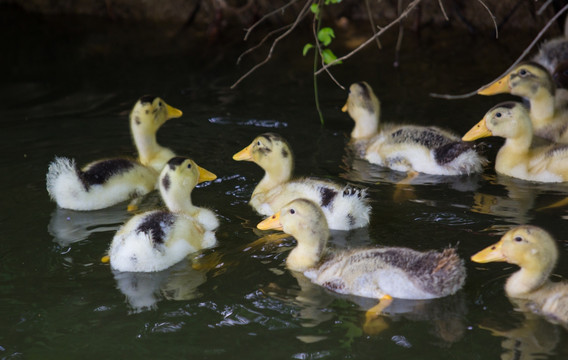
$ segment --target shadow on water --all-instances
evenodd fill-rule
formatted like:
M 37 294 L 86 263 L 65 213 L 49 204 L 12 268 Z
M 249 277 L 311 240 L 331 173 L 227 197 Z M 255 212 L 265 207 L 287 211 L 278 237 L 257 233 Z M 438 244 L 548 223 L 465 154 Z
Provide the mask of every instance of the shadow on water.
M 231 358 L 235 355 L 251 358 L 348 358 L 469 359 L 492 358 L 562 359 L 566 357 L 566 329 L 516 311 L 503 292 L 504 278 L 515 267 L 503 264 L 473 265 L 468 258 L 493 242 L 507 229 L 522 222 L 542 226 L 556 236 L 562 253 L 555 274 L 568 275 L 568 244 L 565 235 L 567 206 L 558 203 L 568 197 L 566 185 L 540 185 L 497 176 L 489 164 L 483 174 L 466 177 L 418 176 L 402 186 L 397 185 L 406 176 L 353 158 L 346 147 L 353 122 L 341 110 L 347 95 L 324 76 L 318 80 L 326 124 L 322 129 L 313 106 L 312 60 L 300 55 L 307 36 L 281 43 L 272 61 L 234 91 L 227 87 L 262 55 L 252 55 L 243 66 L 234 66 L 235 57 L 250 44 L 217 45 L 195 40 L 185 32 L 172 37 L 152 28 L 80 19 L 82 25 L 15 14 L 13 19 L 3 14 L 3 27 L 12 26 L 0 35 L 11 54 L 0 59 L 7 73 L 0 87 L 2 133 L 1 224 L 0 273 L 0 358 L 137 358 L 159 353 L 161 357 Z M 256 165 L 231 161 L 232 155 L 261 133 L 278 132 L 290 142 L 296 157 L 296 174 L 350 182 L 368 187 L 373 211 L 370 226 L 356 231 L 332 233 L 331 246 L 404 246 L 422 250 L 456 246 L 469 271 L 464 289 L 452 297 L 429 301 L 395 301 L 371 332 L 365 328 L 365 312 L 376 300 L 341 296 L 325 291 L 285 268 L 285 258 L 295 242 L 290 236 L 273 243 L 257 241 L 267 234 L 254 228 L 261 219 L 246 203 L 263 173 Z M 135 153 L 128 127 L 128 114 L 136 99 L 147 93 L 157 94 L 184 112 L 184 116 L 162 126 L 157 141 L 219 175 L 216 181 L 198 187 L 191 196 L 195 205 L 213 208 L 222 223 L 216 234 L 219 245 L 158 274 L 115 273 L 101 261 L 117 228 L 131 216 L 123 205 L 88 213 L 63 210 L 50 201 L 45 189 L 46 167 L 55 156 L 70 156 L 82 165 L 94 159 Z M 385 121 L 438 125 L 464 134 L 499 98 L 481 97 L 452 101 L 429 98 L 428 92 L 467 92 L 490 80 L 509 65 L 533 35 L 516 34 L 513 42 L 503 33 L 498 41 L 442 30 L 425 30 L 419 35 L 408 33 L 401 52 L 399 69 L 392 68 L 393 53 L 369 49 L 333 71 L 343 85 L 366 79 L 375 89 L 382 103 Z M 140 211 L 162 206 L 156 191 L 143 201 Z M 490 139 L 487 157 L 492 164 L 498 146 Z M 396 36 L 384 38 L 385 49 L 392 49 Z

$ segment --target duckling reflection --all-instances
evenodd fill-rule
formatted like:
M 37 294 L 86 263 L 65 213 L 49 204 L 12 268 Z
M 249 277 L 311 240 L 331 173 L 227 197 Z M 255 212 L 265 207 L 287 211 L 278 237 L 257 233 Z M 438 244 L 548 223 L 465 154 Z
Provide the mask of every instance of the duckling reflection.
M 184 260 L 173 266 L 162 271 L 149 273 L 147 272 L 122 272 L 112 269 L 117 284 L 117 288 L 125 295 L 127 303 L 131 309 L 129 313 L 139 313 L 144 311 L 156 309 L 157 303 L 164 299 L 177 301 L 194 299 L 201 295 L 197 288 L 206 281 L 206 271 L 194 269 L 191 261 Z
M 535 316 L 529 315 L 520 326 L 512 329 L 504 330 L 500 325 L 491 325 L 481 324 L 480 328 L 488 330 L 495 336 L 503 338 L 501 345 L 503 351 L 501 355 L 501 360 L 531 360 L 542 359 L 546 356 L 558 355 L 560 352 L 568 355 L 566 346 L 563 346 L 565 350 L 559 349 L 559 345 L 566 342 L 561 341 L 563 337 L 561 328 Z
M 471 174 L 468 176 L 452 176 L 432 175 L 419 173 L 409 176 L 405 173 L 394 171 L 387 168 L 372 164 L 366 161 L 356 158 L 349 149 L 346 149 L 346 155 L 343 159 L 343 165 L 340 166 L 344 172 L 340 173 L 339 176 L 351 182 L 360 182 L 373 184 L 382 183 L 394 184 L 393 201 L 400 202 L 414 200 L 420 197 L 416 193 L 415 185 L 430 185 L 445 184 L 451 189 L 461 192 L 470 192 L 475 191 L 479 188 L 479 184 L 481 177 L 480 173 Z
M 498 216 L 519 224 L 529 223 L 532 219 L 530 212 L 534 207 L 539 191 L 533 184 L 518 180 L 514 178 L 497 174 L 495 181 L 496 184 L 503 185 L 507 192 L 506 196 L 477 192 L 474 195 L 474 203 L 472 206 L 471 211 L 478 213 Z
M 86 239 L 93 233 L 109 231 L 116 231 L 128 218 L 132 216 L 127 210 L 125 206 L 121 204 L 106 209 L 87 212 L 70 210 L 57 207 L 52 213 L 50 221 L 48 225 L 48 232 L 54 237 L 54 241 L 63 247 L 68 246 L 72 244 Z

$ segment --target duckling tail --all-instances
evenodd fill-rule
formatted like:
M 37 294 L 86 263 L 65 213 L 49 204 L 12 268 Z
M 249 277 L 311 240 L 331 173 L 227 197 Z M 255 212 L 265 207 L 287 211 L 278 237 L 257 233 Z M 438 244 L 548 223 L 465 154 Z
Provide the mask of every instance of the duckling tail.
M 75 160 L 63 157 L 57 157 L 50 163 L 46 178 L 46 184 L 47 190 L 52 200 L 53 200 L 60 204 L 59 194 L 83 190 L 84 185 L 81 179 L 80 171 L 76 165 Z

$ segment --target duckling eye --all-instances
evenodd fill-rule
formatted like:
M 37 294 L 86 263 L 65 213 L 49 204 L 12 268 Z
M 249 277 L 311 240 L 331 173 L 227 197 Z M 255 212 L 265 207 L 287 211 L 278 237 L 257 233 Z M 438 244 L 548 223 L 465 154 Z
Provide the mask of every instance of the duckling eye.
M 162 106 L 162 102 L 160 102 L 162 101 L 158 102 L 158 107 L 161 107 Z
M 187 166 L 188 169 L 191 169 L 192 165 L 189 163 Z
M 514 241 L 517 242 L 522 242 L 523 240 L 523 238 L 519 236 L 518 236 L 514 238 Z
M 259 141 L 257 141 L 257 146 L 261 146 L 261 142 Z
M 519 75 L 524 76 L 526 76 L 528 73 L 526 69 L 522 69 L 519 71 Z
M 294 213 L 295 215 L 295 210 L 294 209 L 290 209 L 289 212 L 289 213 L 293 215 Z
M 494 115 L 498 118 L 502 117 L 502 114 L 499 112 Z

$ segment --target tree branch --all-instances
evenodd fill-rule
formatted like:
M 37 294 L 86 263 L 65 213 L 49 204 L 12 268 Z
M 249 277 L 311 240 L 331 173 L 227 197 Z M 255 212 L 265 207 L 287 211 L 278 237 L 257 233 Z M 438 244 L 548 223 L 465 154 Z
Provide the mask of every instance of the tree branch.
M 349 53 L 343 56 L 324 66 L 315 73 L 317 75 L 324 71 L 326 71 L 329 67 L 334 65 L 341 61 L 345 60 L 349 58 L 366 46 L 390 28 L 398 23 L 408 15 L 422 0 L 413 0 L 407 7 L 404 12 L 401 13 L 399 17 L 384 27 L 377 27 L 381 30 L 375 34 Z

